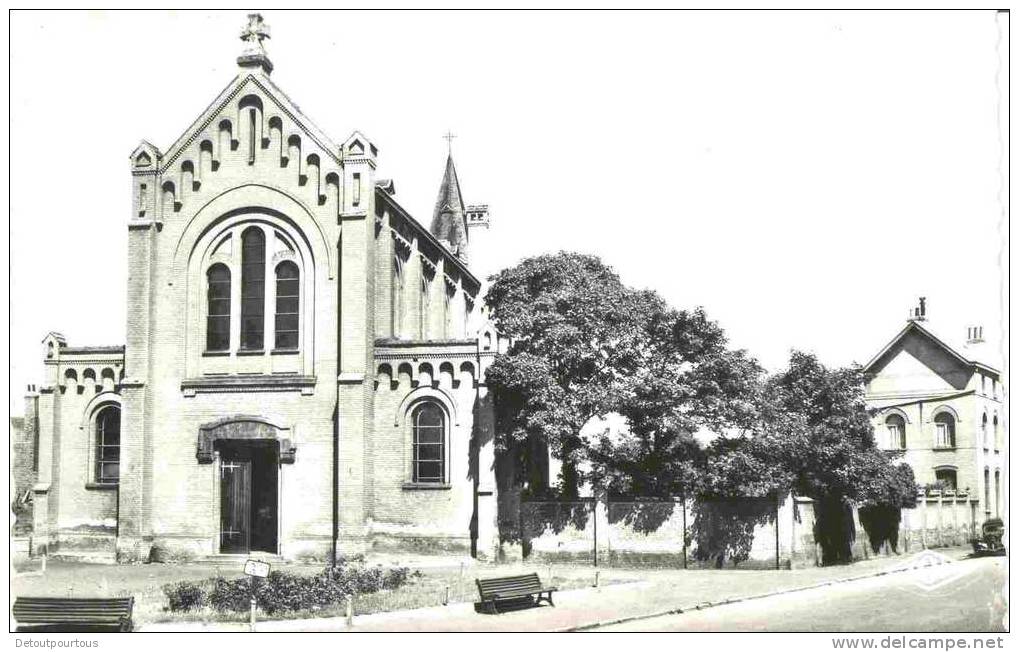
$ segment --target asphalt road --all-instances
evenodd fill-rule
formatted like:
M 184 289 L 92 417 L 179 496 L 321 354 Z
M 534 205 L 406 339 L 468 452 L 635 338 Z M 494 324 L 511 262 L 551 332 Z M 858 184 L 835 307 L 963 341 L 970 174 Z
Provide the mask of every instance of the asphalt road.
M 1005 578 L 1006 561 L 1004 557 L 963 559 L 937 567 L 922 567 L 904 572 L 679 614 L 639 620 L 602 628 L 595 631 L 769 631 L 802 632 L 853 631 L 908 632 L 967 632 L 1004 631 L 1005 607 L 1001 597 Z

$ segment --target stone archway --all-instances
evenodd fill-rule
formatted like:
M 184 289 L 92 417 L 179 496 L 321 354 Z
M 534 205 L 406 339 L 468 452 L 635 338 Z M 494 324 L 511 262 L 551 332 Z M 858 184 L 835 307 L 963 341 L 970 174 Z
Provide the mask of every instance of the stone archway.
M 228 417 L 200 426 L 197 445 L 197 457 L 199 463 L 212 463 L 214 459 L 214 449 L 216 441 L 225 440 L 275 440 L 279 442 L 279 463 L 293 464 L 295 460 L 296 448 L 292 441 L 292 428 L 278 426 L 263 417 L 242 415 Z
M 218 459 L 220 517 L 219 553 L 246 554 L 256 550 L 275 554 L 279 552 L 280 476 L 281 464 L 294 462 L 295 448 L 290 437 L 291 429 L 278 426 L 261 417 L 237 415 L 218 420 L 200 427 L 198 439 L 198 463 L 212 463 Z

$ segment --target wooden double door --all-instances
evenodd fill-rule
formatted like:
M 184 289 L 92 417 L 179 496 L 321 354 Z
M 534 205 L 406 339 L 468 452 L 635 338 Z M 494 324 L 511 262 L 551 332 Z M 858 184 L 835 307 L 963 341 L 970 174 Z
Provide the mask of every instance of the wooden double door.
M 220 447 L 220 500 L 221 504 L 220 553 L 244 554 L 254 551 L 278 553 L 278 490 L 279 466 L 278 443 L 273 442 L 224 442 Z

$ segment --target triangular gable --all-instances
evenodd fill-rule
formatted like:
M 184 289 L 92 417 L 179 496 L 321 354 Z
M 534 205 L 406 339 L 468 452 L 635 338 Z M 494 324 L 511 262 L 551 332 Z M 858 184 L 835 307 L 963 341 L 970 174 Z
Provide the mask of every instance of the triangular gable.
M 952 358 L 963 365 L 969 366 L 973 363 L 961 355 L 950 346 L 937 337 L 927 329 L 923 327 L 916 321 L 910 321 L 888 344 L 863 367 L 863 371 L 867 373 L 871 372 L 878 362 L 898 344 L 911 332 L 915 331 L 920 333 L 936 344 L 941 348 Z
M 242 74 L 233 79 L 174 143 L 163 157 L 162 170 L 171 170 L 177 160 L 194 142 L 231 104 L 245 89 L 257 89 L 291 120 L 318 145 L 320 149 L 336 163 L 340 163 L 339 147 L 320 130 L 289 98 L 281 89 L 265 76 L 249 74 Z

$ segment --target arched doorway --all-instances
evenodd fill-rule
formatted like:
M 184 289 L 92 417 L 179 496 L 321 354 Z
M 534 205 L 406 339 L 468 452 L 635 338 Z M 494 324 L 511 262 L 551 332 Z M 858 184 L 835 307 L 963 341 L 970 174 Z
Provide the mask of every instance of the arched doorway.
M 198 444 L 198 463 L 213 463 L 218 457 L 219 493 L 219 552 L 226 554 L 246 554 L 253 551 L 269 552 L 275 554 L 279 552 L 279 485 L 281 464 L 294 462 L 295 450 L 289 437 L 290 429 L 277 426 L 259 417 L 229 417 L 201 427 Z
M 215 443 L 220 455 L 220 552 L 243 554 L 253 551 L 260 551 L 274 554 L 278 552 L 278 526 L 279 502 L 278 498 L 279 462 L 278 443 L 273 440 L 221 440 Z

